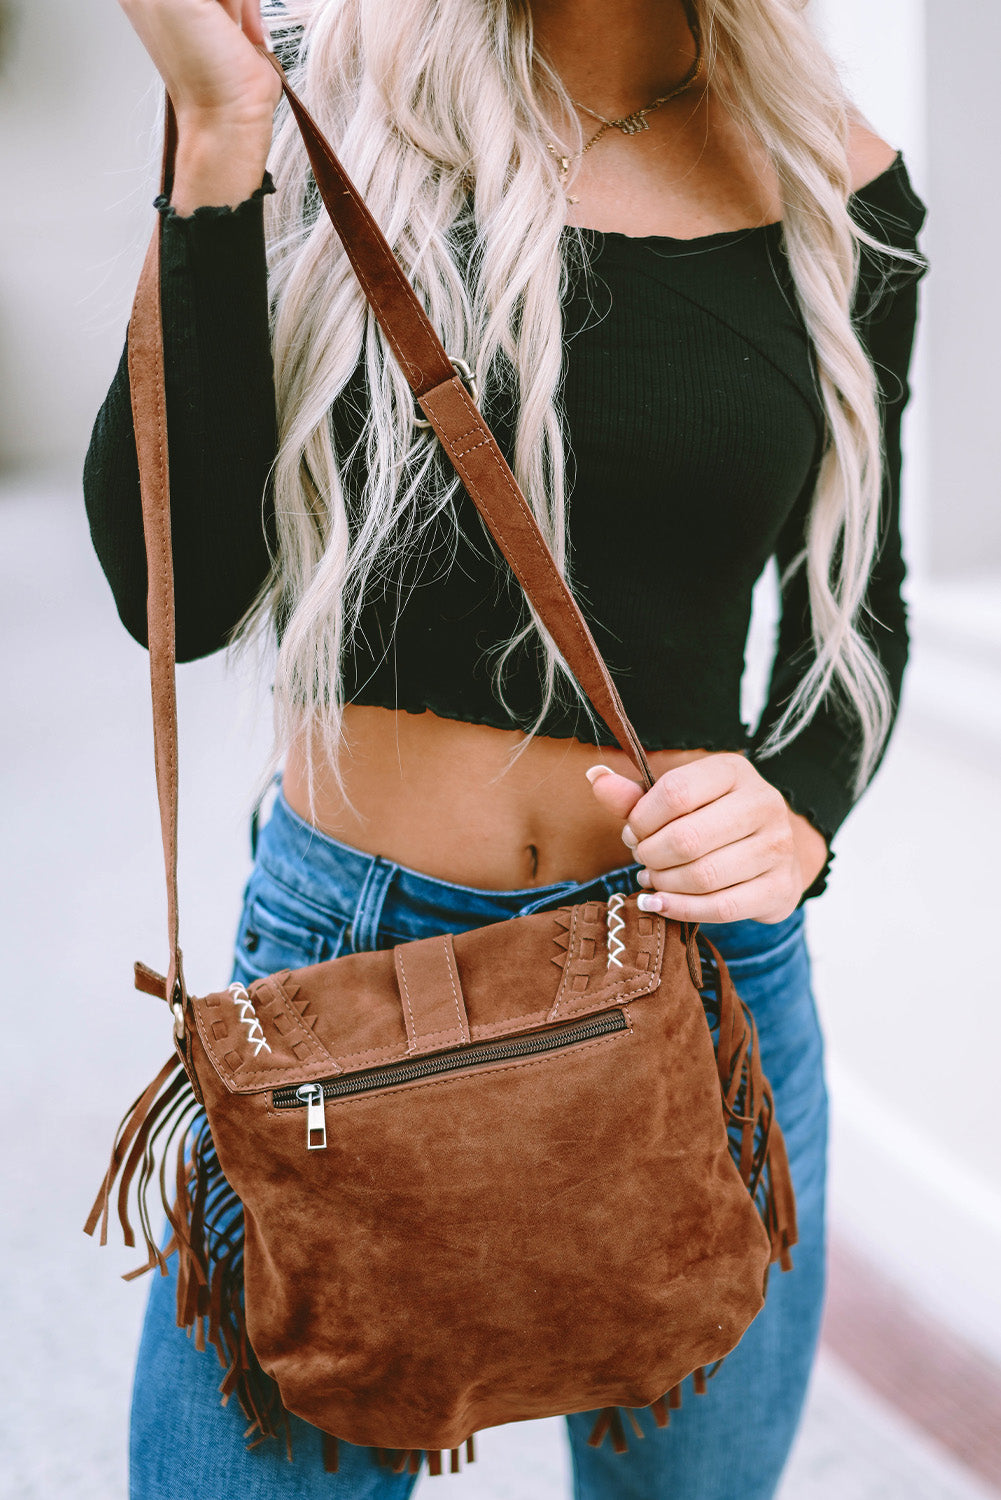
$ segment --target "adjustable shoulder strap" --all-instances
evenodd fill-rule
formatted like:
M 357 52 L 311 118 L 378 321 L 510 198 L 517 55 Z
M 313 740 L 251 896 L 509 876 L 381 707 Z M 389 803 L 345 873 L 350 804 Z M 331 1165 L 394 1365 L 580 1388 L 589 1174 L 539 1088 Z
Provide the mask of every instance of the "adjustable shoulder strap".
M 175 620 L 163 339 L 160 297 L 160 241 L 162 225 L 158 222 L 145 258 L 134 299 L 127 340 L 131 402 L 136 443 L 147 562 L 147 617 L 155 766 L 166 879 L 169 962 L 165 997 L 172 1007 L 184 1000 L 185 992 L 179 937 L 177 876 L 178 837 L 178 733 L 175 668 Z M 177 141 L 175 113 L 167 101 L 161 179 L 161 192 L 171 194 Z
M 400 264 L 322 133 L 290 87 L 277 59 L 265 53 L 277 71 L 302 134 L 320 194 L 367 297 L 410 386 L 498 546 L 583 691 L 649 787 L 654 779 L 640 742 L 589 629 L 494 438 L 438 338 Z M 169 997 L 183 994 L 177 915 L 177 732 L 173 585 L 162 329 L 160 311 L 158 224 L 140 279 L 129 328 L 129 365 L 148 564 L 148 621 L 156 767 L 168 895 Z M 168 103 L 162 191 L 171 191 L 176 135 L 173 113 Z

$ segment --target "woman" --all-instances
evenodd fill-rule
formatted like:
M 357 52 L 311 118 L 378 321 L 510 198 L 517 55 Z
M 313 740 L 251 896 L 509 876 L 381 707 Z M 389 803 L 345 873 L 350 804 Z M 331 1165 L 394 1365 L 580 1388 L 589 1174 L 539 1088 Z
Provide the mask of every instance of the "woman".
M 703 1396 L 695 1398 L 623 1456 L 586 1446 L 594 1415 L 568 1417 L 577 1495 L 761 1500 L 774 1494 L 802 1407 L 823 1301 L 826 1102 L 801 903 L 824 889 L 833 834 L 876 769 L 894 716 L 907 651 L 898 514 L 899 436 L 922 265 L 914 247 L 924 214 L 899 155 L 854 115 L 796 0 L 375 0 L 311 0 L 269 16 L 276 45 L 418 289 L 447 348 L 473 367 L 482 407 L 580 600 L 653 761 L 657 785 L 644 795 L 537 631 L 435 441 L 413 425 L 413 401 L 314 194 L 297 134 L 284 112 L 272 143 L 277 77 L 254 47 L 264 39 L 256 0 L 120 0 L 165 80 L 180 120 L 177 174 L 164 214 L 164 307 L 179 659 L 273 628 L 280 791 L 258 844 L 237 941 L 236 979 L 641 886 L 645 909 L 705 924 L 753 1011 L 790 1154 L 801 1228 L 794 1273 L 772 1278 L 766 1306 Z M 172 1283 L 156 1278 L 147 1315 L 133 1401 L 132 1496 L 383 1496 L 414 1485 L 347 1444 L 338 1475 L 324 1475 L 319 1433 L 293 1418 L 294 1462 L 274 1442 L 246 1452 L 241 1412 L 218 1404 L 218 1369 L 174 1328 Z M 145 571 L 125 362 L 96 422 L 84 482 L 93 538 L 127 628 L 145 640 Z M 783 616 L 768 703 L 753 735 L 740 722 L 739 691 L 752 584 L 772 555 L 783 570 Z

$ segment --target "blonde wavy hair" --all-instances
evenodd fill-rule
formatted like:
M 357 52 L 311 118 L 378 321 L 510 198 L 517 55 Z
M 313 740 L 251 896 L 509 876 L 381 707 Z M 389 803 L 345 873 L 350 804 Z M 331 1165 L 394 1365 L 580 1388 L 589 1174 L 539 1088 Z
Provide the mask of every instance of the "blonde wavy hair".
M 535 46 L 528 0 L 289 0 L 265 19 L 295 38 L 290 75 L 393 246 L 447 350 L 469 361 L 482 392 L 510 391 L 517 399 L 512 467 L 560 567 L 567 572 L 565 453 L 559 401 L 563 355 L 560 305 L 567 288 L 565 200 L 546 141 L 554 139 L 552 119 L 573 122 L 561 145 L 573 157 L 584 137 L 561 80 Z M 414 426 L 415 401 L 316 194 L 297 127 L 282 104 L 271 161 L 277 192 L 266 203 L 280 445 L 272 472 L 278 541 L 271 575 L 236 633 L 240 641 L 277 624 L 282 636 L 274 668 L 275 764 L 294 737 L 304 739 L 311 778 L 318 743 L 336 770 L 343 711 L 342 656 L 367 599 L 432 528 L 453 524 L 457 479 L 436 455 L 437 442 Z M 891 720 L 892 700 L 882 668 L 862 635 L 863 598 L 877 547 L 883 456 L 875 374 L 850 320 L 861 246 L 908 258 L 863 232 L 848 213 L 851 107 L 832 61 L 807 21 L 804 0 L 691 0 L 702 32 L 710 88 L 768 156 L 780 186 L 785 245 L 798 303 L 814 348 L 828 434 L 799 565 L 807 570 L 815 656 L 761 749 L 773 754 L 803 730 L 829 691 L 857 719 L 859 791 L 877 762 Z M 495 655 L 495 689 L 503 702 L 504 664 L 519 644 L 537 643 L 543 693 L 531 736 L 556 697 L 579 691 L 538 619 L 526 608 L 521 630 Z M 360 435 L 349 452 L 336 452 L 330 409 L 362 361 L 368 390 Z M 363 492 L 353 496 L 346 476 L 353 461 L 363 471 Z M 474 248 L 465 269 L 458 242 L 464 223 Z

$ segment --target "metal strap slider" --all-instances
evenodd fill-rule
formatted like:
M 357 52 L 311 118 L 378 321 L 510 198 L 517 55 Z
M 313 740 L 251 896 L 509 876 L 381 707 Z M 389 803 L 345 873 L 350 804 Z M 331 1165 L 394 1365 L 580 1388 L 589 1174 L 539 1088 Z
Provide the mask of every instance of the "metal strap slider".
M 467 362 L 461 358 L 449 355 L 450 362 L 458 375 L 462 378 L 474 403 L 478 402 L 479 395 L 477 383 Z M 430 429 L 433 425 L 428 419 L 414 415 L 414 425 L 420 429 Z

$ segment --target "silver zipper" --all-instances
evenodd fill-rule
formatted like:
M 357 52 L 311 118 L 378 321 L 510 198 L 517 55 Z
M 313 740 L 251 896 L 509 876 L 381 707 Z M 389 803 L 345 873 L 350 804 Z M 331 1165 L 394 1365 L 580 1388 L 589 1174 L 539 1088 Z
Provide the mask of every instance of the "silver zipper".
M 348 1076 L 277 1089 L 272 1092 L 272 1106 L 278 1110 L 307 1107 L 307 1145 L 309 1149 L 323 1149 L 326 1145 L 324 1103 L 329 1100 L 402 1085 L 423 1078 L 567 1048 L 598 1036 L 628 1030 L 628 1023 L 623 1011 L 615 1010 L 540 1033 L 494 1042 L 471 1045 L 416 1059 L 361 1071 Z
M 307 1104 L 307 1149 L 325 1149 L 327 1144 L 326 1135 L 323 1087 L 315 1082 L 297 1087 L 296 1091 L 296 1099 Z

